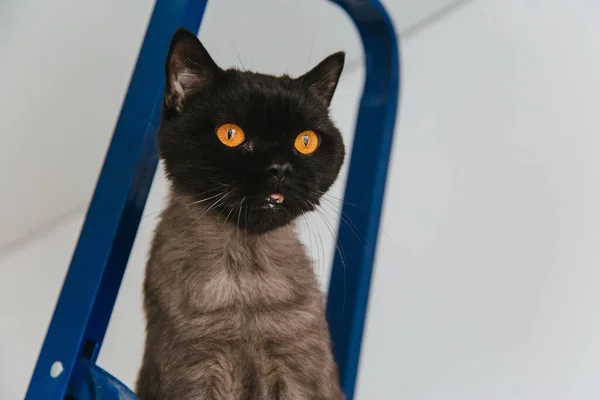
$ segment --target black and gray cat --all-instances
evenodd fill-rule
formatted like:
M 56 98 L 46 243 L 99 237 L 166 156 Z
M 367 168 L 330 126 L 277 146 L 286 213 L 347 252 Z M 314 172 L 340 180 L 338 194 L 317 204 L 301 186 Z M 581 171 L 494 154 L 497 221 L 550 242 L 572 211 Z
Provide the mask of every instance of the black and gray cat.
M 298 239 L 293 223 L 297 217 L 314 209 L 337 177 L 345 155 L 341 134 L 329 118 L 329 106 L 343 68 L 344 53 L 334 53 L 302 77 L 274 76 L 219 68 L 193 33 L 180 29 L 173 38 L 166 63 L 166 88 L 163 120 L 158 135 L 159 151 L 171 184 L 169 204 L 156 231 L 147 267 L 144 289 L 147 324 L 146 347 L 136 392 L 141 400 L 243 399 L 338 400 L 342 398 L 324 310 L 324 299 L 305 249 Z

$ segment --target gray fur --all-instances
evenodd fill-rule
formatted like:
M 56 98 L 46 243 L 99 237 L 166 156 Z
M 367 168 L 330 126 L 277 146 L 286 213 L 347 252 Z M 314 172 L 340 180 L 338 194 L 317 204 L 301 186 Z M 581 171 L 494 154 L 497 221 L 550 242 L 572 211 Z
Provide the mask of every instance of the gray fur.
M 324 299 L 305 249 L 299 240 L 293 226 L 288 225 L 260 235 L 250 235 L 215 213 L 198 204 L 192 205 L 192 199 L 173 191 L 156 231 L 147 267 L 144 288 L 147 327 L 146 348 L 137 386 L 139 400 L 276 400 L 340 400 L 342 396 L 338 383 L 337 368 L 333 360 L 329 333 L 324 312 Z

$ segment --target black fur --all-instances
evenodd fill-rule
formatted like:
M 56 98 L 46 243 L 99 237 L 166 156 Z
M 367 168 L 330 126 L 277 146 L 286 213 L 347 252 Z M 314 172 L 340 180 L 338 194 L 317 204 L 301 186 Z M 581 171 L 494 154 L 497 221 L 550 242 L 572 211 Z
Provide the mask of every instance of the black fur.
M 216 65 L 195 35 L 181 28 L 173 37 L 167 62 L 167 77 L 163 122 L 158 135 L 159 151 L 169 177 L 177 190 L 193 196 L 199 201 L 207 199 L 203 205 L 215 204 L 213 209 L 228 217 L 228 221 L 255 233 L 261 233 L 289 223 L 297 216 L 314 208 L 322 194 L 330 187 L 338 175 L 345 153 L 341 135 L 329 116 L 329 104 L 343 68 L 344 53 L 334 53 L 302 77 L 295 79 L 285 75 L 278 77 L 233 69 L 223 70 Z M 247 140 L 241 145 L 232 149 L 221 143 L 216 134 L 217 127 L 226 123 L 238 124 L 244 131 Z M 302 155 L 293 148 L 296 136 L 306 130 L 314 130 L 320 137 L 320 147 L 311 155 Z M 289 163 L 292 171 L 279 186 L 268 169 L 271 165 Z M 274 208 L 265 207 L 265 198 L 273 193 L 285 194 L 285 202 Z M 184 76 L 182 90 L 177 90 L 177 76 Z

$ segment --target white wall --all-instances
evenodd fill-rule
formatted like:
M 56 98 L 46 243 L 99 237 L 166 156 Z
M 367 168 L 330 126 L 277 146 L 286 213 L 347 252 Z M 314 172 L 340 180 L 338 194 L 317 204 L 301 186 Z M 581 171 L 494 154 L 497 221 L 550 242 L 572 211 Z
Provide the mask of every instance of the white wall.
M 589 0 L 477 0 L 403 44 L 404 78 L 402 105 L 384 216 L 383 235 L 379 250 L 358 389 L 358 399 L 465 400 L 590 400 L 600 398 L 600 159 L 597 152 L 600 147 L 600 40 L 600 3 Z
M 15 240 L 26 239 L 35 230 L 53 223 L 63 215 L 83 210 L 89 199 L 117 117 L 152 5 L 152 0 L 129 0 L 126 8 L 117 0 L 98 2 L 32 0 L 2 3 L 0 10 L 0 84 L 2 91 L 0 99 L 0 182 L 5 189 L 0 197 L 0 249 L 9 247 Z
M 600 195 L 597 149 L 599 80 L 600 48 L 598 44 L 600 9 L 593 0 L 427 0 L 386 1 L 401 31 L 409 32 L 403 41 L 403 94 L 357 393 L 357 399 L 593 399 L 599 395 L 600 357 L 600 318 L 594 310 L 600 296 L 595 288 L 600 252 L 596 250 L 600 213 L 594 209 Z M 0 202 L 0 399 L 22 398 L 40 347 L 118 111 L 153 2 L 149 0 L 95 2 L 27 0 L 0 7 L 0 184 L 4 187 Z M 200 36 L 218 62 L 272 72 L 302 73 L 310 65 L 339 48 L 347 51 L 350 66 L 362 57 L 359 40 L 351 22 L 334 6 L 321 0 L 222 0 L 210 2 Z M 139 365 L 143 336 L 140 291 L 144 263 L 156 212 L 162 210 L 166 184 L 159 173 L 156 179 L 101 355 L 100 364 L 131 385 Z M 349 143 L 364 72 L 360 68 L 345 74 L 334 102 L 334 113 Z M 333 245 L 329 229 L 318 214 L 307 218 L 312 229 L 303 231 L 326 287 Z M 335 211 L 322 211 L 335 224 Z M 343 178 L 333 192 L 341 194 Z

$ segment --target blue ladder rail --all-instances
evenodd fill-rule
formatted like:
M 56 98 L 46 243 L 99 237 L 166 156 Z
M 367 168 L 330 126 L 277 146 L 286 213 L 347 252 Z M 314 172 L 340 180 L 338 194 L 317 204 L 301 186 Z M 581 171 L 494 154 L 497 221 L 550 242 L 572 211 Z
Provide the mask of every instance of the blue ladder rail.
M 159 124 L 164 84 L 164 64 L 169 43 L 174 32 L 181 26 L 197 33 L 208 0 L 157 0 L 146 33 L 105 161 L 60 295 L 26 395 L 26 400 L 99 399 L 135 399 L 135 395 L 115 378 L 95 365 L 127 263 L 157 165 L 155 134 Z M 352 229 L 340 224 L 338 238 L 343 252 L 334 258 L 327 308 L 327 315 L 334 344 L 335 357 L 340 367 L 341 384 L 347 399 L 353 399 L 370 284 L 395 121 L 399 88 L 399 56 L 396 36 L 392 22 L 379 0 L 331 0 L 347 12 L 356 24 L 364 46 L 366 69 L 365 86 L 360 105 L 347 183 L 343 213 L 353 224 Z

